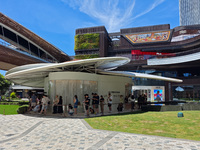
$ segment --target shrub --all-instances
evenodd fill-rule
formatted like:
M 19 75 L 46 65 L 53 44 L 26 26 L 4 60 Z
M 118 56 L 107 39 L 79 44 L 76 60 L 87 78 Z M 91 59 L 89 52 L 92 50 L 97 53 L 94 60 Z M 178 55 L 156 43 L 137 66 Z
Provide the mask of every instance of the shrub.
M 10 95 L 11 98 L 16 98 L 17 97 L 15 92 L 12 92 Z
M 19 101 L 19 104 L 20 106 L 25 105 L 29 105 L 29 101 Z
M 27 111 L 29 107 L 29 105 L 24 105 L 20 106 L 17 110 L 17 113 L 20 114 L 24 114 L 26 111 L 27 113 Z

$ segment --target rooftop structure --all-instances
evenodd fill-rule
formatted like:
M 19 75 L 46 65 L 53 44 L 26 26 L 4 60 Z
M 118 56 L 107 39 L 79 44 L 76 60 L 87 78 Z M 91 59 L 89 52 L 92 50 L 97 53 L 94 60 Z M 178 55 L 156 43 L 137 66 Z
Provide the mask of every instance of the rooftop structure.
M 1 13 L 0 14 L 0 54 L 1 59 L 0 64 L 0 69 L 7 70 L 8 70 L 16 66 L 35 63 L 60 62 L 62 62 L 67 61 L 72 59 L 66 54 L 54 46 L 23 26 L 8 17 Z

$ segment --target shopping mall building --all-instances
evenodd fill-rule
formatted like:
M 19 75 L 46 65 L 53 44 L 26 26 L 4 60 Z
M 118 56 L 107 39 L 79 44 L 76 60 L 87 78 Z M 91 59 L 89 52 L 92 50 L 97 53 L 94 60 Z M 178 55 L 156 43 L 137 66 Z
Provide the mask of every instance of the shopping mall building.
M 108 33 L 105 27 L 103 26 L 84 28 L 77 29 L 75 37 L 75 51 L 77 59 L 84 58 L 122 56 L 130 58 L 131 62 L 126 65 L 120 67 L 116 70 L 127 71 L 132 71 L 141 73 L 145 73 L 164 76 L 167 77 L 173 77 L 183 79 L 183 83 L 173 83 L 148 79 L 137 78 L 133 78 L 134 84 L 133 90 L 139 90 L 140 94 L 144 93 L 148 94 L 150 90 L 161 89 L 159 90 L 165 94 L 165 100 L 180 99 L 199 99 L 200 95 L 200 25 L 179 26 L 171 29 L 169 24 L 165 24 L 161 25 L 121 29 L 119 32 L 112 33 Z

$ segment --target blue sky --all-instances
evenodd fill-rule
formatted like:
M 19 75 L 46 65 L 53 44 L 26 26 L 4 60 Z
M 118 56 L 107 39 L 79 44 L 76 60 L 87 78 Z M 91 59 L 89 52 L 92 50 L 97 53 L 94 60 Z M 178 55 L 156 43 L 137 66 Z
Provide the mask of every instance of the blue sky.
M 35 33 L 60 49 L 69 55 L 74 55 L 74 41 L 75 29 L 80 28 L 104 25 L 109 32 L 119 32 L 121 28 L 125 28 L 145 26 L 153 25 L 166 24 L 170 24 L 171 28 L 179 26 L 179 0 L 0 0 L 0 12 L 1 12 L 19 23 Z M 0 72 L 1 73 L 5 74 L 5 72 L 1 71 Z

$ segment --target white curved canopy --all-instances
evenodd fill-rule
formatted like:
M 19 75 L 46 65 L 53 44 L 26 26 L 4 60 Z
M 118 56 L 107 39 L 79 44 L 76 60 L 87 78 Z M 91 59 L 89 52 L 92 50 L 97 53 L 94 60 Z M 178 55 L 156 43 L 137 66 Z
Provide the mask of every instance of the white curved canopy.
M 110 75 L 123 76 L 131 77 L 142 78 L 152 79 L 161 80 L 172 82 L 182 82 L 182 80 L 173 78 L 164 77 L 155 75 L 147 74 L 133 72 L 117 71 L 99 71 L 98 73 Z
M 12 69 L 7 72 L 5 77 L 15 83 L 22 85 L 38 87 L 43 87 L 44 85 L 44 78 L 49 75 L 50 72 L 61 72 L 65 71 L 84 72 L 100 74 L 109 75 L 126 76 L 130 77 L 149 78 L 151 79 L 162 80 L 173 82 L 182 82 L 182 80 L 151 75 L 139 73 L 128 72 L 112 71 L 108 71 L 128 63 L 130 62 L 130 59 L 125 57 L 106 57 L 104 58 L 100 58 L 81 60 L 77 60 L 60 63 L 53 63 L 33 64 L 16 67 Z

